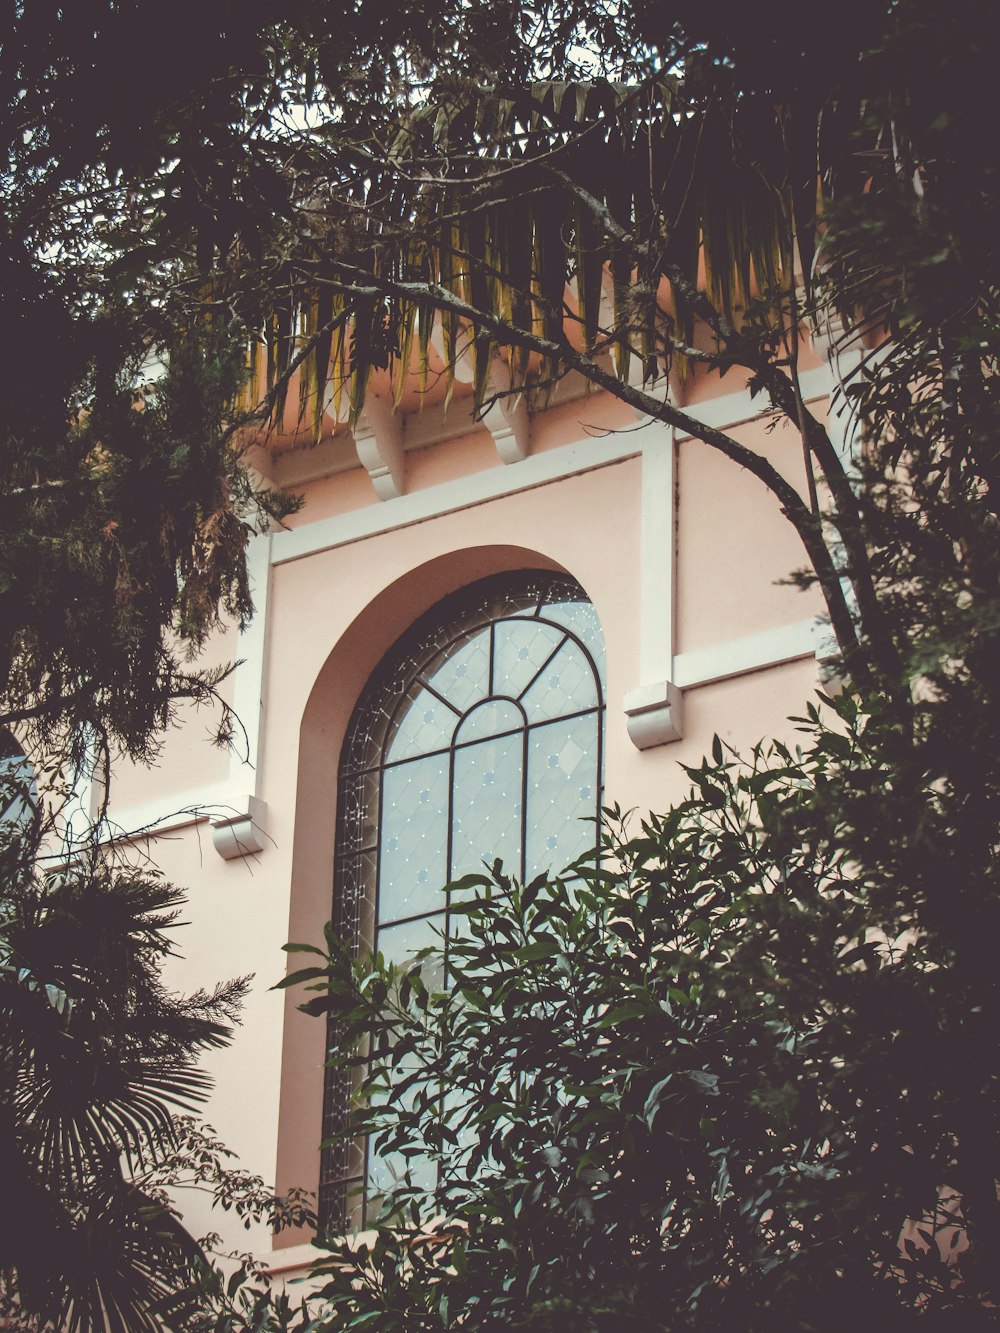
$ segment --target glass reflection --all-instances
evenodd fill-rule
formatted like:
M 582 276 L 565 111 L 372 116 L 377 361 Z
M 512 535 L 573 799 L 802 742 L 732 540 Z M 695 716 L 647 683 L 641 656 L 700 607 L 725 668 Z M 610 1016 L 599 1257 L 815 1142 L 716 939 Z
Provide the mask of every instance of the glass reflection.
M 445 899 L 442 892 L 440 896 L 441 912 L 435 916 L 413 920 L 390 926 L 382 926 L 378 931 L 376 943 L 377 950 L 382 953 L 385 959 L 398 965 L 412 962 L 414 954 L 425 948 L 443 948 L 446 921 L 444 906 Z M 420 969 L 422 979 L 429 990 L 439 990 L 443 988 L 443 967 L 440 960 L 427 960 L 421 962 Z

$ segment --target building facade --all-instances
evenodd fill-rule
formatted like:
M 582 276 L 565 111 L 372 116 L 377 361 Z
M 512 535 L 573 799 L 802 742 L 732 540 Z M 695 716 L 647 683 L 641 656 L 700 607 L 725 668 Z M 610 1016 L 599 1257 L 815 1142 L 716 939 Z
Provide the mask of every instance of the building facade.
M 375 388 L 354 431 L 329 419 L 318 446 L 288 434 L 254 450 L 255 467 L 305 500 L 285 528 L 254 539 L 250 552 L 257 614 L 246 634 L 219 633 L 204 660 L 242 662 L 223 686 L 241 724 L 231 754 L 210 747 L 205 717 L 192 711 L 168 738 L 158 767 L 117 771 L 109 802 L 113 825 L 189 893 L 188 919 L 167 981 L 187 989 L 248 972 L 257 978 L 235 1041 L 211 1059 L 217 1088 L 205 1116 L 248 1168 L 279 1186 L 334 1190 L 364 1172 L 363 1164 L 320 1155 L 319 1143 L 344 1094 L 324 1083 L 324 1025 L 297 1012 L 300 996 L 271 989 L 285 970 L 284 942 L 319 942 L 328 919 L 361 942 L 417 948 L 427 925 L 441 924 L 443 882 L 487 856 L 527 873 L 575 854 L 601 802 L 639 811 L 664 809 L 687 790 L 683 765 L 698 763 L 716 733 L 739 750 L 766 736 L 795 736 L 790 722 L 816 687 L 824 637 L 817 600 L 786 582 L 806 557 L 772 497 L 755 479 L 701 443 L 659 423 L 639 420 L 617 399 L 566 380 L 545 407 L 507 401 L 474 421 L 470 386 L 460 383 L 446 409 L 443 391 L 404 400 L 395 413 Z M 683 408 L 758 450 L 804 490 L 801 443 L 794 431 L 763 416 L 733 375 L 688 382 Z M 250 1237 L 275 1272 L 291 1272 L 314 1254 L 301 1235 Z M 832 381 L 820 357 L 801 377 L 807 399 L 825 400 Z M 190 1227 L 225 1232 L 226 1220 L 183 1201 Z

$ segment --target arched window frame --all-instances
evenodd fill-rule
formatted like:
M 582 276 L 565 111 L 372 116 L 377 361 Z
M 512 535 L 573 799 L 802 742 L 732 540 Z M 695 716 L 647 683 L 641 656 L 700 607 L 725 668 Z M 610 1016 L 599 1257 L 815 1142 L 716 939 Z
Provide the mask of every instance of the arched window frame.
M 347 730 L 338 769 L 338 800 L 334 882 L 333 926 L 339 938 L 355 952 L 372 945 L 378 930 L 433 918 L 447 921 L 448 907 L 380 920 L 380 883 L 382 863 L 382 801 L 386 773 L 394 767 L 390 751 L 413 702 L 422 693 L 436 694 L 426 677 L 489 628 L 489 690 L 462 713 L 445 699 L 457 716 L 449 745 L 409 759 L 448 753 L 447 867 L 453 865 L 455 775 L 456 755 L 479 742 L 461 742 L 459 732 L 480 706 L 492 700 L 508 700 L 521 712 L 520 726 L 498 736 L 521 735 L 520 864 L 504 868 L 518 877 L 537 874 L 540 869 L 558 869 L 588 849 L 581 845 L 547 865 L 527 864 L 529 743 L 542 727 L 593 717 L 593 800 L 586 813 L 594 819 L 593 847 L 599 846 L 598 820 L 603 792 L 605 694 L 602 632 L 593 607 L 581 586 L 570 576 L 549 571 L 525 570 L 485 578 L 443 599 L 420 618 L 388 652 L 362 692 Z M 342 1138 L 352 1091 L 346 1072 L 328 1068 L 324 1081 L 323 1136 L 328 1142 L 322 1153 L 319 1206 L 322 1230 L 339 1231 L 347 1220 L 347 1195 L 367 1180 L 367 1145 Z M 496 692 L 494 678 L 497 625 L 531 619 L 557 627 L 564 636 L 516 697 Z M 593 703 L 529 720 L 521 701 L 568 641 L 580 650 L 589 666 L 594 693 Z M 553 610 L 570 603 L 589 608 L 590 644 Z M 331 1020 L 327 1037 L 331 1050 L 337 1041 L 336 1023 Z M 470 867 L 462 867 L 453 874 L 442 875 L 438 888 Z

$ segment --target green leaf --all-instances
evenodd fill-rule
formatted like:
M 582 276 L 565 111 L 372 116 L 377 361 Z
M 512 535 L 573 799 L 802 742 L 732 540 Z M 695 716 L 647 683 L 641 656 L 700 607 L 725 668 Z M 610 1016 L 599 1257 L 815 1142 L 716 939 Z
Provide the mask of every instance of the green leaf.
M 553 957 L 560 952 L 562 947 L 560 943 L 555 937 L 547 935 L 517 949 L 514 955 L 520 962 L 533 962 Z

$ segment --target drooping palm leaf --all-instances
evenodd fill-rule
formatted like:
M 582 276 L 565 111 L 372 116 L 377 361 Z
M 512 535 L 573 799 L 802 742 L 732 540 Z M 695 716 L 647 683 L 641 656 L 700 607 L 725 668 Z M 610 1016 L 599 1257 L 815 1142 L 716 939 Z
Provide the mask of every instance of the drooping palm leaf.
M 361 160 L 337 149 L 325 166 L 331 180 L 326 231 L 297 237 L 280 271 L 277 297 L 263 326 L 276 422 L 283 402 L 279 386 L 298 350 L 310 345 L 313 353 L 299 372 L 304 418 L 312 398 L 312 431 L 317 435 L 336 341 L 319 332 L 329 322 L 330 298 L 317 296 L 330 283 L 349 325 L 349 418 L 358 418 L 372 368 L 388 368 L 397 405 L 410 372 L 426 387 L 432 346 L 431 324 L 438 322 L 449 398 L 458 362 L 468 344 L 476 404 L 485 400 L 498 351 L 509 364 L 512 387 L 552 377 L 572 321 L 580 320 L 585 347 L 610 346 L 617 376 L 628 379 L 632 357 L 641 357 L 645 377 L 662 375 L 692 342 L 699 287 L 727 324 L 739 324 L 749 303 L 769 293 L 778 323 L 800 269 L 812 266 L 820 173 L 818 112 L 789 121 L 770 99 L 733 95 L 724 77 L 700 67 L 685 80 L 674 74 L 655 75 L 641 85 L 553 83 L 449 95 L 439 102 L 419 104 L 397 124 L 381 157 Z M 824 126 L 826 160 L 842 153 L 849 120 Z M 518 335 L 523 330 L 552 348 L 533 361 Z M 448 308 L 440 291 L 471 308 L 467 316 Z

